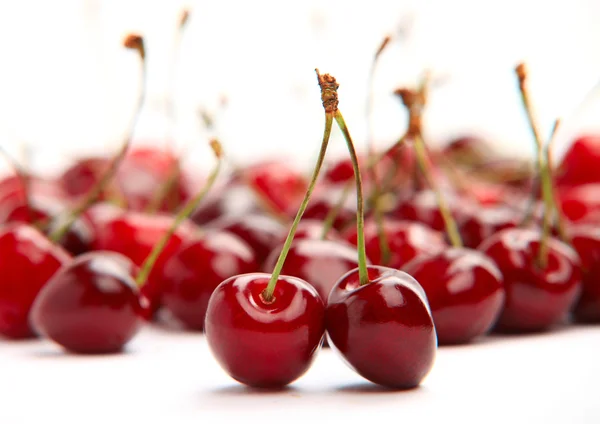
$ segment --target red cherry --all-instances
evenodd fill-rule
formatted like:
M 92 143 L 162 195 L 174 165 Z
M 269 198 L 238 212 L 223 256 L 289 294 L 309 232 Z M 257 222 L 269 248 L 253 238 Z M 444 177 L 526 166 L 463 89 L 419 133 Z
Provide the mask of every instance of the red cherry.
M 60 345 L 67 350 L 78 353 L 113 353 L 121 351 L 125 344 L 135 336 L 141 327 L 143 306 L 140 302 L 139 291 L 132 276 L 136 269 L 132 262 L 122 255 L 110 252 L 92 252 L 76 258 L 57 272 L 41 290 L 31 309 L 31 320 L 34 327 L 40 334 Z
M 2 278 L 0 282 L 0 334 L 6 337 L 15 339 L 31 337 L 35 335 L 29 324 L 29 311 L 34 300 L 40 290 L 61 266 L 69 262 L 71 258 L 68 253 L 58 246 L 50 242 L 44 235 L 34 228 L 25 224 L 13 224 L 0 229 L 0 274 Z
M 519 215 L 514 208 L 503 206 L 490 207 L 474 209 L 472 213 L 467 216 L 462 223 L 460 230 L 465 246 L 472 248 L 477 248 L 482 242 L 503 229 L 518 227 L 523 219 L 523 215 Z
M 570 229 L 569 234 L 573 248 L 577 251 L 582 263 L 582 292 L 574 309 L 573 313 L 576 320 L 581 322 L 596 323 L 600 322 L 600 231 L 597 227 L 583 226 L 578 226 Z
M 343 193 L 343 188 L 326 187 L 321 190 L 314 193 L 310 203 L 303 215 L 304 219 L 321 220 L 325 220 L 332 209 L 337 207 Z M 356 216 L 356 197 L 354 193 L 351 193 L 341 207 L 333 223 L 333 228 L 340 230 L 348 226 L 349 223 L 353 222 Z
M 537 261 L 540 245 L 540 232 L 532 229 L 511 228 L 499 232 L 482 243 L 478 249 L 495 261 L 503 275 L 506 294 L 505 305 L 497 325 L 498 330 L 526 332 L 545 330 L 560 322 L 570 311 L 579 294 L 581 287 L 580 261 L 575 252 L 565 244 L 552 237 L 548 239 L 548 257 L 547 266 L 541 270 Z
M 209 226 L 211 229 L 231 232 L 239 237 L 247 243 L 253 250 L 256 256 L 257 263 L 262 264 L 271 251 L 285 239 L 286 232 L 284 226 L 275 219 L 265 215 L 257 214 L 243 216 L 235 216 L 223 217 L 211 222 Z
M 288 276 L 279 276 L 272 301 L 266 302 L 262 295 L 268 284 L 271 274 L 254 273 L 231 277 L 220 284 L 211 296 L 208 306 L 205 325 L 206 337 L 209 346 L 218 361 L 231 377 L 244 384 L 256 387 L 282 387 L 294 381 L 305 373 L 313 361 L 322 343 L 324 331 L 324 305 L 316 290 L 303 280 Z
M 600 161 L 600 135 L 591 134 L 589 135 L 583 135 L 576 139 L 564 155 L 555 175 L 556 185 L 563 186 L 575 186 L 583 184 L 600 182 L 600 168 L 597 166 Z
M 439 344 L 455 344 L 468 342 L 488 332 L 495 323 L 501 311 L 505 296 L 502 280 L 502 274 L 493 261 L 478 251 L 462 248 L 451 248 L 434 255 L 422 256 L 407 264 L 402 270 L 413 276 L 424 289 L 431 308 L 438 338 Z
M 564 216 L 573 223 L 580 224 L 596 224 L 600 223 L 600 183 L 590 183 L 571 187 L 564 187 L 559 190 L 559 196 L 561 208 Z
M 299 224 L 296 230 L 295 237 L 296 240 L 301 239 L 322 239 L 322 235 L 325 223 L 323 221 L 314 219 L 303 219 Z M 325 239 L 330 240 L 334 240 L 338 241 L 342 240 L 342 238 L 338 231 L 333 228 L 330 228 L 327 233 Z
M 358 263 L 356 251 L 354 247 L 344 242 L 338 241 L 314 239 L 295 239 L 289 250 L 282 270 L 283 274 L 300 278 L 315 287 L 325 304 L 333 286 L 342 275 L 357 267 Z M 281 247 L 272 251 L 264 265 L 265 272 L 273 270 L 278 259 Z
M 406 273 L 389 268 L 377 266 L 369 266 L 368 271 L 370 283 L 360 286 L 358 269 L 349 272 L 340 278 L 331 292 L 326 311 L 326 326 L 329 344 L 339 352 L 350 366 L 363 377 L 377 384 L 390 387 L 407 389 L 418 386 L 433 366 L 437 346 L 436 333 L 425 293 L 416 280 Z
M 108 168 L 110 162 L 110 158 L 97 156 L 93 156 L 80 159 L 75 163 L 65 170 L 58 180 L 61 187 L 68 196 L 79 199 L 83 197 L 90 192 L 95 185 L 97 185 L 102 176 Z
M 169 230 L 173 224 L 173 217 L 165 215 L 150 215 L 138 212 L 126 212 L 105 223 L 102 233 L 98 233 L 95 250 L 102 250 L 120 253 L 132 260 L 135 265 L 141 266 L 156 244 Z M 150 309 L 154 313 L 161 305 L 162 283 L 161 273 L 167 260 L 177 252 L 184 241 L 191 239 L 196 235 L 196 227 L 189 220 L 179 227 L 168 241 L 164 249 L 160 254 L 149 276 L 148 281 L 141 287 L 141 293 L 150 303 Z
M 242 178 L 264 204 L 267 210 L 283 216 L 287 212 L 290 207 L 297 208 L 300 203 L 307 188 L 308 184 L 305 176 L 293 168 L 290 163 L 272 160 L 254 164 L 245 168 L 241 171 Z
M 418 192 L 411 198 L 401 203 L 394 213 L 398 218 L 406 220 L 420 222 L 432 228 L 437 231 L 445 231 L 445 223 L 442 215 L 439 209 L 437 199 L 434 191 L 428 190 Z M 454 218 L 459 224 L 465 218 L 472 205 L 465 203 L 464 199 L 458 199 L 457 197 L 444 194 L 445 198 Z
M 223 281 L 233 276 L 257 271 L 259 268 L 252 250 L 248 245 L 235 235 L 222 231 L 208 231 L 196 240 L 186 242 L 164 265 L 162 275 L 162 300 L 165 307 L 182 323 L 189 329 L 200 330 L 204 329 L 204 321 L 209 298 L 217 286 Z
M 343 184 L 353 179 L 354 179 L 354 174 L 352 162 L 349 158 L 343 158 L 332 163 L 328 165 L 326 170 L 324 171 L 323 180 L 328 184 L 334 185 Z M 364 156 L 359 158 L 360 163 L 366 163 L 365 160 L 366 158 Z
M 433 254 L 448 247 L 443 234 L 417 222 L 403 221 L 386 218 L 383 223 L 383 228 L 389 248 L 390 254 L 389 263 L 384 264 L 391 268 L 400 269 L 407 263 L 416 257 L 425 254 Z M 367 220 L 364 233 L 367 255 L 375 265 L 383 265 L 382 254 L 377 225 L 374 220 Z M 355 246 L 357 242 L 357 234 L 356 227 L 352 227 L 345 235 L 345 238 Z

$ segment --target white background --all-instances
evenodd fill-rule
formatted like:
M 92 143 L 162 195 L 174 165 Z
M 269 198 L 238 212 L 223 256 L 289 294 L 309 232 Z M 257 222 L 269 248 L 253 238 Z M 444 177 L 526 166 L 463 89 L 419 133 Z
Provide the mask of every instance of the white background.
M 596 1 L 369 1 L 357 6 L 343 1 L 208 1 L 192 3 L 192 15 L 176 67 L 172 65 L 177 15 L 183 2 L 171 1 L 51 1 L 0 2 L 0 144 L 17 156 L 22 142 L 35 152 L 32 165 L 39 172 L 53 173 L 78 154 L 115 150 L 131 114 L 139 81 L 137 57 L 119 47 L 123 35 L 133 29 L 147 36 L 151 102 L 138 129 L 136 142 L 163 143 L 169 128 L 157 105 L 172 88 L 177 117 L 172 134 L 178 146 L 195 146 L 191 163 L 207 163 L 204 133 L 195 113 L 200 106 L 215 110 L 219 98 L 226 94 L 230 105 L 219 117 L 219 134 L 233 159 L 251 161 L 267 155 L 289 155 L 304 165 L 314 156 L 321 133 L 322 111 L 313 68 L 336 75 L 340 83 L 340 105 L 358 142 L 365 139 L 365 99 L 370 58 L 383 36 L 412 21 L 409 39 L 396 43 L 383 55 L 376 83 L 374 131 L 380 144 L 389 143 L 402 131 L 405 117 L 390 92 L 400 84 L 413 83 L 423 67 L 430 67 L 446 81 L 433 95 L 427 117 L 427 130 L 434 143 L 466 130 L 485 134 L 507 151 L 528 156 L 531 144 L 517 97 L 512 68 L 522 58 L 530 63 L 533 95 L 545 132 L 557 115 L 569 115 L 600 77 L 600 3 Z M 72 423 L 128 422 L 211 423 L 234 417 L 241 422 L 358 422 L 380 419 L 392 422 L 533 423 L 537 422 L 600 423 L 598 395 L 600 334 L 599 328 L 575 328 L 537 336 L 491 339 L 472 346 L 440 349 L 435 367 L 420 389 L 404 393 L 383 392 L 365 383 L 328 351 L 322 352 L 311 371 L 288 391 L 278 394 L 249 392 L 228 379 L 210 356 L 202 336 L 148 329 L 133 342 L 127 354 L 110 357 L 73 357 L 47 342 L 0 343 L 0 424 L 57 422 Z M 595 94 L 577 115 L 568 119 L 561 145 L 596 116 L 600 101 Z M 340 142 L 333 150 L 343 151 Z

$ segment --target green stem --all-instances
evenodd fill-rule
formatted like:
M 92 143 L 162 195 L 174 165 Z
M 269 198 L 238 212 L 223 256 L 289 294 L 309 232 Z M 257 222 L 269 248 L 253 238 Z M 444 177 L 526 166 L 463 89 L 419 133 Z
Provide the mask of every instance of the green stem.
M 59 243 L 78 218 L 92 205 L 96 202 L 115 174 L 123 161 L 129 148 L 138 121 L 140 116 L 145 99 L 147 78 L 145 55 L 143 41 L 140 37 L 137 43 L 133 46 L 125 45 L 129 48 L 133 48 L 137 49 L 141 59 L 142 67 L 142 78 L 141 87 L 134 116 L 130 124 L 127 136 L 120 149 L 111 161 L 107 169 L 100 179 L 79 205 L 69 213 L 62 224 L 57 226 L 49 235 L 49 240 Z
M 561 207 L 557 199 L 556 188 L 553 175 L 552 174 L 552 146 L 555 139 L 556 130 L 560 124 L 560 120 L 556 120 L 554 126 L 550 141 L 546 146 L 545 151 L 545 158 L 551 182 L 552 190 L 552 202 L 554 206 L 556 215 L 556 223 L 560 239 L 567 244 L 571 244 L 571 240 L 566 229 L 565 218 Z
M 369 283 L 366 249 L 364 235 L 364 204 L 362 184 L 357 154 L 349 132 L 343 117 L 340 111 L 336 110 L 334 115 L 337 124 L 342 132 L 345 139 L 352 162 L 355 177 L 357 198 L 357 238 L 358 260 L 359 277 L 360 285 L 365 285 Z
M 142 265 L 139 273 L 136 278 L 136 283 L 140 286 L 145 283 L 151 271 L 159 256 L 162 252 L 172 236 L 180 225 L 194 212 L 213 186 L 221 169 L 222 161 L 222 156 L 220 152 L 220 146 L 218 144 L 213 144 L 213 149 L 217 158 L 217 163 L 208 178 L 202 190 L 194 197 L 188 201 L 175 217 L 173 224 L 154 247 Z
M 453 247 L 462 247 L 463 245 L 457 224 L 452 215 L 444 197 L 434 181 L 427 157 L 427 153 L 421 134 L 416 134 L 414 140 L 414 146 L 418 164 L 428 184 L 434 192 L 440 212 L 444 221 L 447 234 Z
M 353 180 L 348 180 L 345 184 L 342 192 L 337 202 L 331 210 L 327 214 L 323 223 L 323 227 L 321 237 L 321 239 L 325 239 L 332 228 L 334 223 L 342 208 L 346 202 L 351 191 L 353 184 Z
M 326 152 L 328 145 L 332 127 L 333 117 L 331 113 L 326 112 L 325 117 L 325 126 L 322 143 L 314 170 L 307 191 L 289 231 L 280 254 L 272 272 L 270 280 L 266 288 L 262 293 L 262 297 L 265 302 L 272 302 L 274 299 L 274 291 L 293 240 L 298 226 L 310 200 L 313 191 L 316 185 L 317 180 L 324 161 Z

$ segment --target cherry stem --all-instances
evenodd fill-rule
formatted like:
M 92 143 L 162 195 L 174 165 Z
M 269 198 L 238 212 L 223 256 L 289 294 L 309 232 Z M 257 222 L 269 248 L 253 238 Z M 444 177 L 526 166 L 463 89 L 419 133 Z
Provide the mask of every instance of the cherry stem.
M 206 182 L 200 192 L 186 203 L 183 208 L 179 211 L 175 217 L 172 225 L 154 247 L 141 266 L 140 271 L 136 278 L 136 283 L 140 286 L 145 283 L 158 258 L 177 229 L 197 208 L 206 196 L 214 184 L 221 170 L 222 160 L 223 155 L 221 146 L 218 141 L 213 139 L 210 144 L 217 161 Z
M 552 178 L 546 158 L 544 154 L 544 145 L 539 127 L 534 114 L 529 92 L 527 86 L 527 80 L 528 74 L 526 66 L 523 62 L 516 66 L 515 71 L 518 79 L 520 96 L 527 116 L 529 125 L 533 134 L 536 148 L 537 170 L 541 184 L 544 207 L 542 233 L 538 256 L 538 265 L 543 269 L 547 268 L 549 249 L 548 243 L 550 236 L 552 214 L 554 210 L 554 200 Z M 552 131 L 553 138 L 559 124 L 557 120 Z
M 369 283 L 366 249 L 364 235 L 364 202 L 362 184 L 358 158 L 354 145 L 344 119 L 340 111 L 336 108 L 334 115 L 336 122 L 342 133 L 345 139 L 352 163 L 355 177 L 357 200 L 357 211 L 356 215 L 358 260 L 359 277 L 360 285 L 364 285 Z
M 17 160 L 13 157 L 2 147 L 0 147 L 0 153 L 5 159 L 13 169 L 23 188 L 24 199 L 27 212 L 29 218 L 32 223 L 34 218 L 33 213 L 31 206 L 30 191 L 30 179 L 29 172 L 25 168 L 21 166 Z
M 323 223 L 323 227 L 321 237 L 321 239 L 325 239 L 332 228 L 334 223 L 340 212 L 342 208 L 346 202 L 351 192 L 353 185 L 353 180 L 348 180 L 344 185 L 342 192 L 339 199 L 331 210 L 327 214 Z
M 375 154 L 374 142 L 372 134 L 372 123 L 373 97 L 375 75 L 381 55 L 392 40 L 391 36 L 387 35 L 382 41 L 374 55 L 369 74 L 368 83 L 368 87 L 366 107 L 368 148 L 368 156 L 371 157 Z
M 556 186 L 552 170 L 552 162 L 553 164 L 552 155 L 554 142 L 556 138 L 556 132 L 561 122 L 558 118 L 554 124 L 553 130 L 550 139 L 545 148 L 545 157 L 548 170 L 550 177 L 552 192 L 552 202 L 555 209 L 557 230 L 560 238 L 564 243 L 571 244 L 571 240 L 566 229 L 565 218 L 562 209 L 557 200 L 558 196 L 556 193 Z
M 65 219 L 64 223 L 60 225 L 49 235 L 49 239 L 55 242 L 60 242 L 64 236 L 69 230 L 76 220 L 92 205 L 96 202 L 115 174 L 123 161 L 129 148 L 145 100 L 147 75 L 146 66 L 144 41 L 141 36 L 134 34 L 130 34 L 124 41 L 124 47 L 137 50 L 141 60 L 142 70 L 142 80 L 135 113 L 128 130 L 125 140 L 117 154 L 112 159 L 106 171 L 79 205 L 73 209 Z
M 175 187 L 181 175 L 181 171 L 180 160 L 176 160 L 172 166 L 166 179 L 160 186 L 157 192 L 152 198 L 146 208 L 146 212 L 152 214 L 157 212 L 161 207 L 161 206 Z
M 318 157 L 309 185 L 303 200 L 292 223 L 283 247 L 272 272 L 270 280 L 266 288 L 262 293 L 262 297 L 265 302 L 272 302 L 274 299 L 274 291 L 293 240 L 298 226 L 305 211 L 308 205 L 322 167 L 329 142 L 332 127 L 333 117 L 332 112 L 327 112 L 327 108 L 326 104 L 333 101 L 331 97 L 335 96 L 335 101 L 337 104 L 337 93 L 334 92 L 338 85 L 333 78 L 328 75 L 321 76 L 318 70 L 316 70 L 321 91 L 321 95 L 324 107 L 326 107 L 324 133 Z

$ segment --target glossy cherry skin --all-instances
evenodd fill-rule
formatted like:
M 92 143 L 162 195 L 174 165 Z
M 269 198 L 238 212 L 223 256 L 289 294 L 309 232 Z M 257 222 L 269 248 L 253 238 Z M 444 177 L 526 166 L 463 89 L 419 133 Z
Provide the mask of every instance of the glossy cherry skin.
M 173 217 L 166 215 L 150 215 L 138 212 L 127 212 L 108 219 L 103 226 L 103 231 L 98 233 L 95 250 L 102 250 L 120 253 L 132 260 L 135 265 L 141 266 L 154 247 L 173 224 Z M 185 221 L 173 234 L 160 254 L 151 271 L 147 282 L 141 287 L 141 293 L 150 303 L 150 311 L 155 312 L 160 308 L 162 291 L 162 279 L 161 274 L 165 263 L 179 248 L 185 240 L 193 239 L 196 234 L 196 228 L 191 222 Z M 111 212 L 106 211 L 110 217 Z
M 296 232 L 294 238 L 295 240 L 302 239 L 322 239 L 324 226 L 325 224 L 323 221 L 314 219 L 302 219 L 297 227 Z M 335 240 L 339 241 L 343 239 L 342 238 L 338 231 L 331 227 L 326 234 L 325 239 L 330 240 Z
M 434 192 L 430 190 L 424 190 L 418 192 L 411 198 L 404 202 L 400 203 L 394 214 L 398 218 L 405 220 L 420 222 L 434 229 L 434 230 L 443 232 L 445 229 L 445 224 L 441 213 L 438 206 L 437 199 Z M 469 205 L 455 196 L 450 195 L 446 197 L 450 209 L 455 219 L 460 224 L 472 205 Z
M 417 281 L 406 273 L 386 267 L 376 266 L 368 266 L 369 282 L 361 287 L 359 280 L 358 269 L 352 270 L 340 278 L 330 294 L 326 311 L 326 327 L 329 343 L 357 373 L 373 383 L 394 388 L 406 389 L 418 386 L 433 366 L 437 345 L 436 331 L 425 293 Z
M 269 160 L 248 166 L 241 171 L 241 176 L 248 186 L 259 197 L 259 201 L 267 210 L 279 215 L 284 216 L 290 207 L 297 209 L 302 200 L 308 186 L 308 182 L 303 174 L 294 169 L 290 164 L 283 161 L 273 160 Z
M 236 235 L 246 242 L 254 251 L 259 265 L 262 264 L 271 251 L 285 239 L 286 234 L 285 227 L 275 219 L 265 215 L 259 214 L 251 214 L 253 215 L 223 217 L 211 222 L 209 226 L 212 229 L 226 231 L 230 232 Z
M 502 309 L 505 296 L 501 272 L 492 260 L 476 250 L 464 248 L 449 248 L 437 254 L 419 257 L 407 264 L 403 270 L 415 278 L 424 289 L 432 312 L 439 344 L 455 344 L 466 343 L 488 332 L 494 325 Z
M 44 235 L 34 228 L 25 224 L 13 224 L 3 227 L 0 231 L 0 295 L 0 335 L 8 338 L 15 339 L 32 337 L 36 334 L 29 325 L 29 313 L 33 302 L 40 290 L 62 265 L 67 264 L 71 259 L 70 255 L 60 247 L 50 242 Z
M 319 191 L 315 191 L 308 206 L 303 215 L 303 219 L 321 220 L 325 220 L 332 209 L 336 208 L 343 193 L 343 188 L 325 187 Z M 332 227 L 339 231 L 343 229 L 355 220 L 356 214 L 356 198 L 354 194 L 350 194 L 342 206 L 339 210 L 337 215 L 334 220 Z M 295 216 L 297 208 L 292 208 L 289 216 Z
M 282 269 L 283 274 L 297 277 L 308 282 L 316 289 L 325 303 L 333 286 L 341 276 L 358 266 L 358 261 L 356 249 L 345 242 L 328 240 L 312 239 L 295 239 L 289 251 Z M 274 268 L 282 248 L 276 248 L 271 253 L 264 265 L 264 271 L 271 272 Z
M 477 248 L 482 242 L 496 233 L 504 229 L 518 227 L 523 219 L 524 213 L 520 216 L 515 209 L 504 206 L 487 207 L 475 209 L 469 216 L 465 218 L 460 227 L 460 231 L 465 247 Z
M 564 216 L 571 222 L 577 224 L 600 224 L 600 183 L 591 183 L 574 186 L 563 187 L 559 189 L 559 197 L 562 211 Z
M 304 374 L 312 363 L 322 344 L 324 333 L 324 304 L 317 292 L 311 285 L 300 279 L 289 276 L 279 276 L 272 301 L 266 302 L 262 295 L 268 284 L 271 274 L 253 273 L 231 277 L 220 284 L 211 296 L 206 314 L 205 329 L 207 342 L 216 359 L 230 376 L 241 383 L 254 387 L 275 388 L 286 386 Z
M 505 332 L 527 332 L 544 331 L 561 322 L 573 307 L 581 289 L 581 280 L 580 261 L 573 249 L 553 237 L 549 238 L 547 266 L 543 269 L 538 266 L 538 259 L 540 244 L 540 230 L 513 228 L 500 231 L 482 243 L 478 249 L 494 261 L 503 275 L 506 298 L 503 310 L 496 326 L 497 330 Z
M 595 226 L 576 226 L 569 230 L 570 241 L 573 247 L 577 252 L 581 260 L 582 266 L 582 291 L 573 311 L 573 316 L 577 321 L 587 323 L 600 323 L 600 229 Z
M 211 294 L 221 282 L 233 276 L 258 271 L 259 267 L 252 249 L 240 238 L 230 233 L 223 231 L 208 231 L 195 240 L 184 243 L 181 247 L 164 265 L 162 275 L 162 303 L 173 315 L 177 319 L 189 329 L 196 330 L 203 330 L 206 311 Z
M 383 265 L 396 269 L 400 269 L 407 263 L 416 257 L 425 254 L 433 254 L 448 247 L 443 234 L 417 222 L 403 221 L 385 218 L 383 226 L 390 252 L 389 262 L 384 265 L 383 260 L 377 225 L 373 219 L 367 220 L 364 233 L 367 255 L 372 262 L 377 265 Z M 355 226 L 345 234 L 346 239 L 355 246 L 357 242 L 357 234 Z
M 574 141 L 565 154 L 562 159 L 555 174 L 556 183 L 560 186 L 573 186 L 590 183 L 600 182 L 600 168 L 597 166 L 600 161 L 600 135 L 594 134 L 587 134 L 579 137 Z
M 110 159 L 106 157 L 96 156 L 89 156 L 91 157 L 82 158 L 69 167 L 64 172 L 59 178 L 59 184 L 67 195 L 73 198 L 79 199 L 86 195 L 98 182 L 108 167 Z M 103 197 L 104 193 L 100 196 Z
M 99 354 L 120 352 L 123 348 L 137 333 L 141 327 L 144 306 L 142 305 L 138 289 L 132 275 L 137 273 L 137 268 L 128 258 L 116 253 L 98 251 L 79 256 L 58 271 L 41 290 L 31 309 L 31 322 L 38 333 L 55 342 L 67 350 L 76 353 L 88 353 Z

